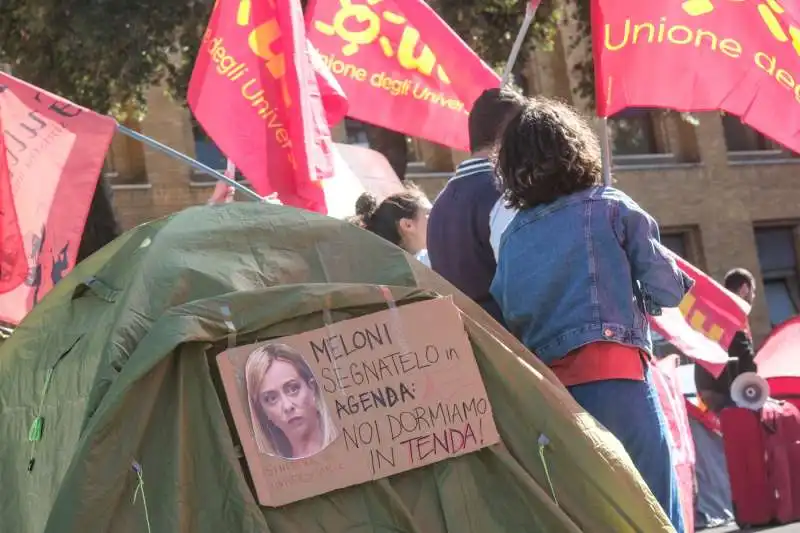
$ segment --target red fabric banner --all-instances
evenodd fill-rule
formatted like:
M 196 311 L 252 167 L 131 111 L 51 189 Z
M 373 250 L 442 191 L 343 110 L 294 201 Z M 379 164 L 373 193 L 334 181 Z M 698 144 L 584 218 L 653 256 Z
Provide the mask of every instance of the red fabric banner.
M 321 181 L 333 172 L 332 142 L 323 107 L 322 98 L 306 44 L 301 6 L 298 0 L 278 0 L 274 2 L 252 2 L 248 0 L 217 0 L 197 58 L 188 93 L 188 102 L 198 121 L 220 149 L 248 179 L 258 193 L 265 196 L 276 192 L 282 203 L 323 213 L 327 212 Z
M 797 357 L 800 350 L 800 317 L 794 317 L 784 322 L 775 328 L 764 342 L 756 357 L 755 361 L 758 367 L 758 374 L 765 379 L 780 378 L 800 378 L 800 358 Z
M 11 176 L 6 153 L 5 136 L 3 132 L 2 113 L 0 109 L 0 294 L 13 290 L 25 281 L 28 271 L 22 234 L 20 228 L 13 196 L 11 181 Z
M 653 366 L 652 375 L 672 438 L 673 463 L 677 473 L 681 506 L 684 517 L 685 529 L 687 533 L 694 533 L 694 487 L 695 449 L 683 396 L 680 391 L 676 369 L 678 361 L 678 355 L 671 355 L 656 362 Z
M 718 417 L 712 412 L 706 408 L 702 408 L 686 398 L 685 406 L 688 416 L 702 424 L 705 428 L 721 437 L 722 435 L 721 424 Z
M 340 122 L 347 114 L 349 105 L 348 100 L 343 90 L 319 53 L 310 42 L 307 45 L 319 88 L 328 125 L 331 127 Z
M 111 118 L 95 113 L 8 75 L 0 72 L 0 113 L 13 195 L 25 248 L 24 267 L 28 273 L 26 283 L 0 296 L 0 321 L 17 325 L 36 303 L 74 266 L 88 213 L 107 150 L 116 129 L 116 124 Z
M 662 2 L 634 0 L 592 0 L 592 19 L 598 112 L 600 116 L 610 116 L 628 107 L 661 107 L 684 111 L 722 110 L 741 117 L 745 123 L 795 151 L 800 150 L 800 5 L 783 0 L 743 1 L 737 0 L 678 0 Z
M 678 256 L 670 252 L 683 272 L 696 281 L 677 309 L 663 309 L 663 314 L 657 317 L 650 317 L 651 327 L 687 356 L 693 359 L 715 375 L 719 375 L 728 359 L 727 350 L 736 332 L 747 329 L 747 317 L 750 309 L 748 304 L 730 292 L 704 273 Z
M 423 138 L 458 150 L 469 151 L 467 119 L 472 103 L 486 89 L 500 86 L 499 76 L 478 57 L 423 0 L 315 0 L 308 10 L 309 39 L 318 49 L 350 100 L 349 116 L 414 137 Z

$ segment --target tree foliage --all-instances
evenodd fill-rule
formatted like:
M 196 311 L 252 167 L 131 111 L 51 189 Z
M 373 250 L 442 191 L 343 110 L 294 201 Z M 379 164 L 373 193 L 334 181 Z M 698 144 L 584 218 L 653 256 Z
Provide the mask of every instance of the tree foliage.
M 146 91 L 155 84 L 165 82 L 178 103 L 184 101 L 192 68 L 213 2 L 209 0 L 1 0 L 0 5 L 0 63 L 11 63 L 14 74 L 30 82 L 101 113 L 111 113 L 121 117 L 131 111 L 144 113 Z M 429 0 L 432 6 L 483 59 L 499 71 L 503 66 L 524 16 L 527 0 Z M 554 0 L 544 0 L 539 9 L 527 42 L 549 47 L 555 31 L 556 10 Z M 383 150 L 398 170 L 404 171 L 407 154 L 398 134 L 372 126 L 369 137 L 376 148 Z M 526 61 L 529 47 L 525 46 L 521 51 L 515 71 L 519 72 Z M 585 3 L 589 0 L 561 0 Z
M 431 0 L 429 2 L 440 15 L 471 48 L 485 61 L 500 72 L 503 68 L 510 52 L 518 31 L 523 21 L 528 0 Z M 553 0 L 544 0 L 537 10 L 536 16 L 527 36 L 527 43 L 548 48 L 552 46 L 558 12 L 558 4 Z M 523 46 L 516 64 L 518 68 L 527 62 L 530 46 Z
M 14 74 L 28 81 L 101 113 L 145 108 L 145 91 L 169 72 L 172 60 L 181 60 L 185 49 L 180 48 L 186 40 L 197 35 L 196 29 L 204 26 L 213 0 L 193 0 L 175 2 L 160 0 L 4 0 L 0 4 L 0 61 L 11 64 Z

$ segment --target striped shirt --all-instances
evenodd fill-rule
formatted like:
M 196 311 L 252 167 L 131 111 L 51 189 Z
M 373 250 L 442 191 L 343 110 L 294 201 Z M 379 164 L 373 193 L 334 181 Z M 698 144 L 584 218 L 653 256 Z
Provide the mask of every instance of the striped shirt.
M 495 183 L 493 164 L 486 158 L 473 158 L 462 162 L 435 201 L 429 216 L 427 238 L 428 252 L 432 268 L 460 290 L 479 304 L 496 319 L 502 323 L 502 316 L 498 306 L 489 293 L 489 289 L 496 270 L 496 261 L 490 244 L 489 225 L 490 212 L 501 195 Z

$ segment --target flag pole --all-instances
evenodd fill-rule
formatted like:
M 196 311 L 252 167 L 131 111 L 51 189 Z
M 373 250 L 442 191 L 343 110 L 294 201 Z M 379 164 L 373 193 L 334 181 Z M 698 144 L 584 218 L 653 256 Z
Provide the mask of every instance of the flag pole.
M 119 132 L 147 145 L 152 148 L 183 162 L 195 169 L 228 184 L 259 202 L 264 202 L 268 200 L 260 196 L 253 190 L 198 161 L 153 139 L 127 127 L 117 123 L 117 128 Z
M 603 182 L 606 187 L 611 186 L 612 182 L 611 174 L 612 160 L 612 153 L 609 134 L 608 131 L 608 123 L 606 117 L 600 117 L 599 122 L 599 137 L 601 148 L 601 154 L 602 168 Z
M 529 29 L 534 19 L 535 14 L 541 0 L 530 0 L 526 8 L 526 13 L 513 45 L 504 69 L 502 77 L 502 85 L 505 86 L 509 81 L 514 64 L 515 64 L 521 48 Z

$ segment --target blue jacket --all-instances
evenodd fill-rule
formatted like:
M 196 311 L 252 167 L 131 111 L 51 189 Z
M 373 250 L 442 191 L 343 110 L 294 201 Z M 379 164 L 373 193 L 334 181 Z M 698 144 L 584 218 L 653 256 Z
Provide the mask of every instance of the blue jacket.
M 598 341 L 611 341 L 633 346 L 652 354 L 652 342 L 646 313 L 659 316 L 663 307 L 676 307 L 694 282 L 677 267 L 660 242 L 658 226 L 654 219 L 624 193 L 613 188 L 596 187 L 559 199 L 551 204 L 519 212 L 503 234 L 496 273 L 490 291 L 501 308 L 508 328 L 544 362 L 549 363 L 584 345 Z

